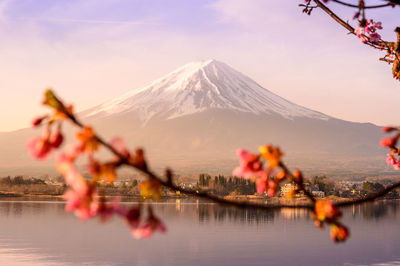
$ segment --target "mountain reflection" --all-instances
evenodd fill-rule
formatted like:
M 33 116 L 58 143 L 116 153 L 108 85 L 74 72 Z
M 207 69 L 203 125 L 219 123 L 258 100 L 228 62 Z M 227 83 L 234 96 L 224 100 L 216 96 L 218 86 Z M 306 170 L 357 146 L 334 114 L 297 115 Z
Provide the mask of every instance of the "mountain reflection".
M 169 231 L 166 235 L 155 234 L 151 241 L 137 241 L 132 238 L 128 228 L 117 218 L 100 225 L 98 218 L 82 223 L 71 213 L 64 213 L 64 202 L 24 201 L 0 201 L 0 265 L 19 265 L 20 259 L 28 265 L 33 261 L 39 265 L 170 265 L 178 266 L 223 265 L 235 266 L 244 265 L 287 265 L 312 265 L 369 265 L 376 262 L 386 262 L 378 265 L 391 265 L 399 259 L 400 235 L 398 211 L 400 207 L 400 201 L 382 201 L 343 208 L 343 221 L 351 230 L 351 239 L 343 245 L 333 246 L 328 237 L 328 230 L 322 232 L 314 227 L 308 211 L 304 209 L 284 209 L 268 211 L 232 208 L 198 200 L 173 199 L 153 204 L 155 214 L 164 221 Z M 134 202 L 123 202 L 126 207 L 138 204 Z M 288 248 L 290 252 L 283 255 L 282 251 Z
M 244 224 L 263 223 L 267 223 L 274 220 L 275 212 L 267 212 L 259 210 L 253 209 L 240 209 L 232 208 L 224 206 L 220 206 L 216 204 L 199 204 L 197 209 L 197 213 L 199 218 L 199 222 L 203 223 L 214 220 L 215 221 L 222 222 L 226 220 Z
M 304 219 L 310 219 L 308 210 L 304 209 L 296 209 L 286 208 L 269 211 L 265 211 L 257 209 L 246 209 L 234 208 L 206 202 L 181 200 L 167 201 L 153 204 L 156 212 L 160 217 L 166 220 L 181 218 L 187 219 L 192 217 L 198 220 L 200 224 L 204 224 L 212 222 L 220 223 L 225 222 L 243 224 L 261 224 L 271 223 L 277 220 L 290 220 L 294 221 Z M 64 208 L 65 204 L 60 202 L 45 202 L 23 201 L 0 201 L 0 215 L 5 217 L 9 216 L 13 216 L 17 217 L 23 215 L 35 216 L 44 215 L 51 212 L 59 216 L 72 215 L 64 212 Z M 395 200 L 385 200 L 366 204 L 347 207 L 342 209 L 343 217 L 351 217 L 363 220 L 379 220 L 386 217 L 397 217 L 398 210 L 400 207 L 400 202 Z M 137 204 L 135 203 L 122 203 L 128 205 Z
M 206 204 L 197 204 L 196 213 L 199 219 L 199 223 L 206 223 L 212 221 L 222 222 L 226 221 L 244 224 L 248 224 L 267 223 L 272 222 L 276 219 L 291 220 L 310 219 L 309 211 L 305 209 L 297 209 L 285 208 L 278 210 L 268 211 L 264 211 L 256 209 L 242 209 L 223 206 L 216 204 Z M 395 200 L 390 200 L 388 201 L 380 201 L 347 207 L 342 209 L 343 215 L 365 220 L 378 220 L 389 216 L 392 217 L 396 217 L 400 206 L 400 202 Z M 186 208 L 185 211 L 191 213 L 190 208 Z M 183 211 L 181 215 L 186 215 Z
M 379 201 L 374 203 L 361 205 L 359 209 L 359 214 L 362 214 L 362 217 L 366 220 L 378 220 L 388 216 L 396 216 L 399 206 L 399 202 L 397 201 Z

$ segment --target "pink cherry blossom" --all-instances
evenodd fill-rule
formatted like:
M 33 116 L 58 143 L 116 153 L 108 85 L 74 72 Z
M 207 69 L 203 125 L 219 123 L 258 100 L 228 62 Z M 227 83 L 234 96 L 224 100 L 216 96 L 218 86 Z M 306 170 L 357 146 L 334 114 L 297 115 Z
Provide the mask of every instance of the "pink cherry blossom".
M 58 129 L 55 133 L 51 134 L 49 128 L 46 128 L 43 132 L 43 136 L 34 139 L 29 141 L 26 146 L 27 149 L 30 156 L 34 158 L 44 160 L 48 158 L 52 150 L 55 149 L 59 148 L 63 141 L 63 137 L 60 131 Z
M 97 191 L 91 187 L 87 184 L 86 190 L 78 191 L 71 189 L 67 190 L 63 197 L 68 201 L 66 205 L 65 210 L 69 212 L 74 211 L 75 215 L 81 219 L 86 220 L 91 218 L 97 215 L 100 207 L 99 203 L 97 199 Z
M 77 170 L 73 162 L 74 158 L 63 153 L 57 154 L 56 161 L 57 168 L 61 174 L 62 174 L 67 185 L 71 187 L 73 190 L 82 194 L 86 193 L 87 189 L 87 183 L 86 181 Z
M 268 175 L 266 175 L 261 178 L 257 179 L 256 184 L 257 192 L 260 194 L 264 193 L 268 188 Z
M 361 41 L 365 43 L 369 41 L 372 42 L 377 42 L 381 41 L 381 35 L 377 33 L 377 29 L 382 29 L 382 23 L 380 22 L 374 22 L 372 19 L 368 21 L 364 27 L 360 27 L 355 30 L 354 33 L 355 33 L 357 37 L 361 39 Z
M 400 162 L 391 154 L 387 154 L 386 162 L 388 165 L 392 165 L 395 170 L 399 170 L 400 168 Z
M 125 217 L 127 212 L 124 207 L 120 205 L 121 197 L 117 197 L 112 200 L 112 201 L 108 203 L 104 201 L 100 201 L 98 212 L 103 221 L 108 221 L 114 214 L 118 214 Z
M 376 22 L 373 24 L 376 29 L 383 29 L 382 24 L 381 22 Z
M 355 32 L 356 36 L 361 39 L 362 42 L 365 43 L 368 41 L 368 37 L 365 35 L 365 31 L 364 27 L 360 27 L 356 29 Z
M 125 145 L 125 141 L 121 138 L 117 137 L 115 138 L 114 138 L 110 141 L 110 145 L 117 151 L 124 156 L 128 158 L 132 155 L 130 153 L 127 149 Z
M 381 140 L 380 145 L 384 147 L 392 147 L 396 144 L 397 140 L 397 138 L 385 138 Z
M 46 139 L 40 137 L 29 141 L 26 146 L 28 150 L 29 155 L 34 158 L 44 160 L 48 158 L 50 153 L 52 149 L 51 143 Z
M 128 210 L 126 210 L 121 213 L 125 218 L 132 231 L 136 230 L 139 227 L 140 223 L 141 211 L 141 207 L 140 205 L 132 207 Z
M 162 221 L 153 215 L 152 211 L 150 209 L 148 218 L 144 224 L 139 225 L 139 227 L 135 228 L 132 229 L 134 230 L 131 230 L 133 237 L 138 238 L 149 238 L 155 232 L 159 232 L 164 233 L 166 232 L 166 228 Z
M 63 197 L 67 202 L 65 209 L 67 212 L 74 211 L 77 216 L 82 219 L 86 220 L 94 216 L 98 213 L 100 206 L 96 189 L 93 185 L 89 184 L 76 169 L 74 163 L 74 157 L 69 156 L 63 153 L 59 153 L 56 157 L 57 168 L 64 177 L 66 183 L 70 188 L 66 192 Z
M 255 177 L 259 177 L 263 176 L 264 172 L 262 168 L 262 164 L 257 155 L 250 153 L 242 149 L 237 150 L 237 154 L 239 157 L 240 162 L 240 166 L 236 167 L 233 172 L 233 175 L 239 177 L 246 178 L 244 179 L 249 179 Z
M 269 197 L 271 197 L 275 196 L 278 186 L 277 182 L 271 181 L 269 181 L 268 184 L 268 190 L 267 192 Z
M 373 42 L 377 42 L 381 40 L 381 36 L 377 33 L 376 32 L 372 32 L 369 36 L 370 41 Z
M 61 130 L 55 130 L 57 131 L 53 133 L 50 138 L 50 141 L 52 148 L 56 148 L 55 149 L 60 147 L 63 142 L 63 136 L 60 131 Z

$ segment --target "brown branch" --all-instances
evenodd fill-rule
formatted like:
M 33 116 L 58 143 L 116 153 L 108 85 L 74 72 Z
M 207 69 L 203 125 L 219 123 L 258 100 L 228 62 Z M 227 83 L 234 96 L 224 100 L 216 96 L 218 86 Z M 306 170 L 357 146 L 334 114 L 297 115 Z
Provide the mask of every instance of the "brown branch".
M 338 23 L 348 30 L 350 34 L 354 34 L 355 30 L 350 24 L 346 22 L 337 15 L 330 9 L 320 1 L 318 0 L 311 0 L 316 3 L 319 8 L 320 8 Z M 394 42 L 382 41 L 384 40 L 377 42 L 370 42 L 364 43 L 372 47 L 377 48 L 376 46 L 381 47 L 383 47 L 387 49 L 391 49 L 394 47 L 395 43 Z
M 375 5 L 369 6 L 365 6 L 362 8 L 367 9 L 371 9 L 387 7 L 391 7 L 393 5 L 389 3 L 387 4 Z M 342 5 L 355 8 L 359 8 L 359 5 L 356 5 L 352 4 L 342 1 L 336 0 L 332 0 L 332 1 Z
M 202 191 L 192 190 L 183 188 L 174 184 L 171 180 L 164 180 L 149 170 L 141 168 L 134 164 L 130 162 L 128 158 L 121 154 L 101 137 L 95 133 L 96 140 L 112 153 L 118 157 L 120 161 L 119 165 L 126 165 L 135 169 L 141 172 L 149 177 L 154 179 L 158 181 L 159 183 L 173 191 L 178 191 L 184 194 L 210 200 L 220 204 L 234 206 L 240 208 L 249 208 L 266 210 L 270 210 L 284 208 L 297 208 L 312 209 L 315 207 L 311 204 L 280 204 L 270 205 L 257 203 L 246 201 L 238 201 L 230 200 L 217 196 L 213 194 Z M 84 124 L 81 122 L 72 114 L 61 104 L 61 111 L 66 114 L 69 119 L 77 126 L 80 128 L 84 128 Z M 58 101 L 62 103 L 59 99 Z
M 255 203 L 247 201 L 242 201 L 228 200 L 224 198 L 202 191 L 198 191 L 185 189 L 175 185 L 173 183 L 169 183 L 159 178 L 155 178 L 164 186 L 172 190 L 180 192 L 184 194 L 193 196 L 210 200 L 220 204 L 233 206 L 241 208 L 252 208 L 256 209 L 269 210 L 285 208 L 294 208 L 313 209 L 315 205 L 311 204 L 273 204 L 269 205 L 260 203 Z M 149 173 L 143 172 L 147 174 Z
M 375 200 L 384 196 L 395 189 L 400 187 L 400 182 L 398 182 L 396 183 L 391 185 L 372 195 L 366 197 L 350 200 L 339 202 L 334 205 L 339 206 L 347 206 L 351 205 L 358 204 L 375 201 Z
M 338 16 L 331 10 L 325 5 L 320 1 L 318 0 L 313 0 L 320 8 L 330 16 L 337 22 L 349 31 L 349 32 L 354 34 L 354 28 L 343 20 Z
M 119 165 L 126 165 L 135 169 L 146 175 L 150 178 L 157 180 L 162 185 L 173 191 L 178 191 L 186 195 L 207 199 L 220 204 L 232 206 L 240 208 L 248 208 L 265 210 L 265 211 L 284 208 L 305 209 L 313 210 L 315 207 L 316 199 L 304 186 L 304 182 L 299 182 L 282 162 L 279 165 L 287 174 L 290 180 L 298 185 L 300 190 L 303 191 L 306 197 L 311 200 L 311 203 L 305 204 L 266 204 L 247 201 L 243 201 L 229 200 L 204 191 L 188 189 L 183 188 L 174 184 L 171 178 L 167 176 L 166 180 L 158 176 L 146 168 L 139 167 L 131 162 L 127 157 L 120 153 L 113 147 L 97 134 L 95 136 L 96 140 L 120 159 Z M 347 206 L 355 204 L 360 204 L 373 201 L 384 196 L 395 189 L 400 187 L 400 181 L 370 196 L 362 198 L 339 202 L 335 203 L 336 206 Z M 66 115 L 74 124 L 80 128 L 84 128 L 84 124 L 77 119 L 74 115 L 67 110 L 62 102 L 57 97 L 57 100 L 60 104 L 60 111 L 66 114 Z
M 307 198 L 311 200 L 313 204 L 317 201 L 316 200 L 312 193 L 308 191 L 305 187 L 303 182 L 298 182 L 296 179 L 288 169 L 285 164 L 281 163 L 280 162 L 280 166 L 287 174 L 288 172 L 288 176 L 291 181 L 297 184 L 300 190 L 301 191 L 302 191 Z
M 398 27 L 395 29 L 396 37 L 397 35 L 397 40 L 395 44 L 394 42 L 393 49 L 395 57 L 393 64 L 392 72 L 394 77 L 398 79 L 400 78 L 400 27 Z
M 394 62 L 394 60 L 389 59 L 385 58 L 381 58 L 378 60 L 386 62 L 390 64 Z

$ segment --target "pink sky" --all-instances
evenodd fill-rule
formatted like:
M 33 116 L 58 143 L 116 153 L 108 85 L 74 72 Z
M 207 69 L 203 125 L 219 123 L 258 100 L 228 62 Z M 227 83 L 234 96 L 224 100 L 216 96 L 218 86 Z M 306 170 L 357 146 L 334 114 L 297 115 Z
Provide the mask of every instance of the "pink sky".
M 140 87 L 190 61 L 213 58 L 226 63 L 254 79 L 266 88 L 296 103 L 341 119 L 364 122 L 372 122 L 380 125 L 400 123 L 395 114 L 399 113 L 400 83 L 391 78 L 390 66 L 377 60 L 382 54 L 365 46 L 317 9 L 311 17 L 301 13 L 301 9 L 297 5 L 303 1 L 251 0 L 164 1 L 90 0 L 54 1 L 3 0 L 0 4 L 0 66 L 1 72 L 0 131 L 9 131 L 27 127 L 34 116 L 45 112 L 40 103 L 44 89 L 49 86 L 54 87 L 56 92 L 68 101 L 73 102 L 78 110 L 83 110 L 126 92 Z M 369 13 L 384 23 L 383 37 L 393 39 L 392 29 L 398 24 L 399 9 L 388 9 Z M 332 2 L 330 6 L 350 19 L 353 11 L 348 12 Z

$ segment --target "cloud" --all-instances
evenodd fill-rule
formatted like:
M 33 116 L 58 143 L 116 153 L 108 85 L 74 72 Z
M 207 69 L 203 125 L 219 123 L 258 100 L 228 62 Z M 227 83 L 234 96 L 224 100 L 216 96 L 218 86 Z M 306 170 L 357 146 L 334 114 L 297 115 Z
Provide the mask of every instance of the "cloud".
M 42 89 L 47 86 L 53 86 L 67 99 L 73 100 L 80 111 L 132 89 L 142 87 L 151 81 L 188 62 L 212 57 L 227 63 L 253 78 L 269 89 L 297 103 L 334 115 L 340 112 L 346 112 L 344 107 L 338 107 L 334 100 L 347 97 L 348 101 L 353 101 L 360 119 L 369 109 L 362 103 L 355 103 L 361 92 L 364 98 L 374 100 L 391 95 L 387 101 L 393 101 L 393 105 L 388 104 L 383 106 L 398 106 L 394 103 L 400 92 L 390 78 L 390 68 L 376 60 L 380 53 L 366 48 L 356 39 L 349 36 L 320 12 L 310 17 L 303 14 L 294 1 L 260 0 L 217 0 L 207 4 L 205 0 L 170 0 L 70 0 L 66 1 L 32 0 L 0 0 L 0 19 L 5 18 L 5 23 L 0 24 L 0 72 L 5 73 L 0 81 L 0 91 L 6 95 L 0 105 L 0 113 L 9 116 L 19 112 L 15 120 L 29 122 L 31 112 L 37 114 L 35 102 L 39 102 Z M 0 117 L 0 121 L 7 121 L 0 125 L 0 130 L 17 126 L 5 123 L 11 119 Z M 386 110 L 379 115 L 381 120 L 392 117 Z M 377 96 L 371 92 L 378 87 L 382 88 Z
M 151 20 L 128 21 L 108 20 L 102 20 L 84 19 L 62 18 L 32 18 L 16 17 L 18 18 L 14 18 L 14 19 L 26 21 L 45 22 L 51 22 L 70 23 L 74 23 L 95 24 L 116 24 L 121 25 L 119 24 L 136 25 L 157 25 L 156 21 L 155 19 Z
M 256 28 L 268 26 L 275 26 L 279 23 L 283 23 L 288 21 L 289 15 L 285 10 L 286 5 L 282 4 L 282 1 L 249 0 L 244 1 L 240 0 L 218 0 L 213 3 L 208 5 L 208 7 L 216 11 L 219 15 L 219 22 L 224 23 L 234 23 L 248 27 L 256 27 Z
M 0 2 L 0 23 L 4 22 L 5 21 L 7 17 L 6 12 L 7 8 L 11 2 L 13 0 L 2 0 L 4 1 Z

